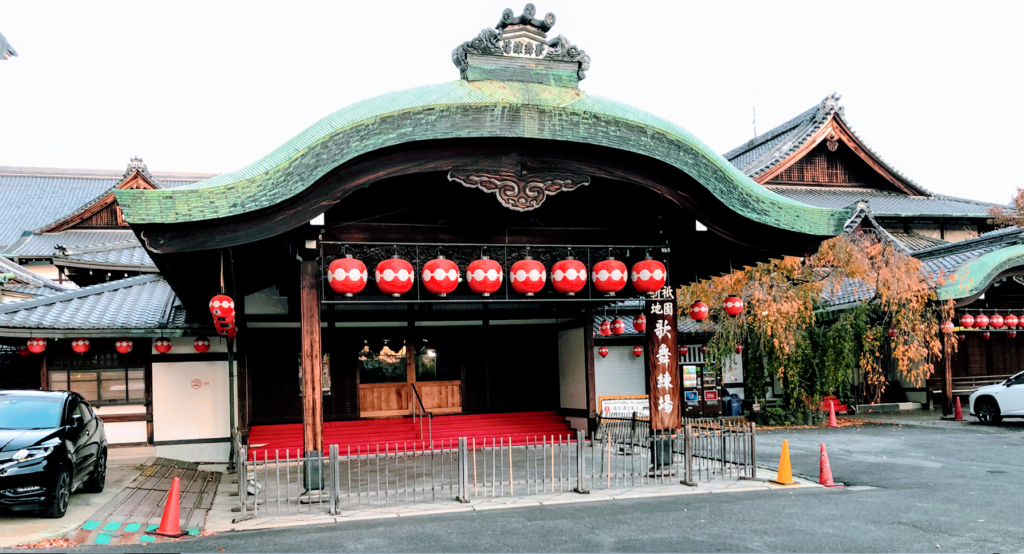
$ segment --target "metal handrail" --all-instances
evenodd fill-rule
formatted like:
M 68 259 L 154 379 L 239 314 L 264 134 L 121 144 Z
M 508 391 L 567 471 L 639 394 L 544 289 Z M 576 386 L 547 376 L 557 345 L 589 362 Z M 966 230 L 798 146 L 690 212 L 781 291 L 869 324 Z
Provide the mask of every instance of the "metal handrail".
M 428 425 L 428 439 L 431 445 L 433 449 L 432 440 L 432 414 L 426 410 L 422 402 L 422 400 L 414 383 L 409 383 L 414 393 L 421 411 L 427 415 Z M 423 417 L 421 414 L 420 419 L 420 428 L 419 439 L 422 440 L 423 431 L 422 427 Z M 413 415 L 414 423 L 415 425 L 416 409 L 416 402 L 413 405 Z

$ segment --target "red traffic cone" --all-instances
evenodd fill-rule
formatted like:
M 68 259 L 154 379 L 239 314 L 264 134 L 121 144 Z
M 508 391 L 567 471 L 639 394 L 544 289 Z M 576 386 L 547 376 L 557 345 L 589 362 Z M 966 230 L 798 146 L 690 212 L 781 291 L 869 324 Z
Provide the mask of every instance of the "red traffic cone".
M 820 457 L 820 465 L 819 484 L 826 487 L 833 488 L 840 488 L 845 486 L 842 483 L 838 484 L 834 483 L 826 449 L 825 444 L 821 442 Z
M 959 396 L 956 399 L 954 421 L 963 421 L 963 416 Z
M 175 477 L 172 482 L 168 495 L 160 525 L 155 531 L 148 532 L 148 534 L 177 538 L 185 535 L 187 533 L 180 531 L 180 508 L 179 504 L 180 490 L 180 477 Z
M 838 424 L 836 418 L 834 407 L 834 402 L 830 401 L 829 418 L 827 427 L 832 428 L 838 427 Z

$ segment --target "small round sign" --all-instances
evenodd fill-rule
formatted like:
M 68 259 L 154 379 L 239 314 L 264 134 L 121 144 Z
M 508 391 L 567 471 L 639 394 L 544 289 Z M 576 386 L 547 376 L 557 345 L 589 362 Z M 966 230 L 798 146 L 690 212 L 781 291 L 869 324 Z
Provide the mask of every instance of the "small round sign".
M 191 387 L 194 389 L 200 389 L 203 385 L 203 384 L 202 380 L 198 379 L 193 379 L 191 383 Z

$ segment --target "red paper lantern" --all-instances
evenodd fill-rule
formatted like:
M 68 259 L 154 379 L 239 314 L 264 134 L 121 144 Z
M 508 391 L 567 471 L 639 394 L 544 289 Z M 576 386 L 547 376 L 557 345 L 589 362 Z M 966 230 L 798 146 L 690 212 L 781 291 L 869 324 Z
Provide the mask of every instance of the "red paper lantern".
M 19 345 L 17 348 L 17 352 L 20 356 L 24 356 L 26 357 L 31 355 L 31 353 L 26 346 L 27 345 Z
M 45 351 L 46 347 L 46 338 L 30 338 L 27 342 L 27 348 L 30 353 L 35 354 L 39 354 Z
M 1011 331 L 1007 332 L 1007 337 L 1012 339 L 1016 337 L 1016 331 Z
M 209 306 L 211 314 L 216 318 L 222 318 L 233 317 L 235 310 L 235 306 L 233 300 L 229 297 L 225 295 L 216 295 L 211 300 Z
M 455 290 L 459 282 L 459 267 L 451 260 L 447 259 L 443 256 L 438 256 L 438 258 L 426 262 L 423 267 L 422 276 L 424 287 L 430 292 L 442 297 Z
M 958 334 L 957 337 L 958 342 L 964 342 L 966 339 L 966 335 L 964 334 Z
M 646 331 L 646 317 L 643 313 L 635 317 L 632 325 L 636 331 L 641 333 Z
M 608 296 L 613 296 L 624 287 L 626 283 L 627 273 L 626 266 L 621 262 L 610 257 L 602 261 L 596 263 L 593 268 L 591 276 L 594 288 Z
M 680 357 L 684 357 L 687 356 L 688 352 L 688 347 L 684 345 L 678 348 L 678 353 Z
M 347 297 L 351 297 L 365 288 L 368 278 L 368 272 L 364 262 L 347 255 L 343 258 L 336 259 L 329 264 L 327 277 L 328 283 L 332 290 Z
M 378 264 L 375 271 L 375 278 L 378 287 L 381 291 L 394 297 L 399 297 L 404 293 L 408 292 L 412 287 L 414 282 L 414 272 L 411 264 L 407 261 L 397 257 L 386 259 Z
M 660 290 L 664 287 L 667 276 L 666 268 L 662 262 L 647 257 L 647 258 L 633 265 L 630 274 L 630 278 L 633 285 L 636 290 L 642 293 L 653 293 Z
M 601 346 L 598 351 L 599 355 L 602 357 L 607 357 L 609 350 L 606 346 Z
M 743 347 L 741 343 L 737 343 L 735 350 L 736 353 L 742 353 L 744 347 Z
M 707 350 L 707 345 L 705 344 L 706 345 L 701 345 L 700 349 L 700 353 L 702 354 L 706 354 Z
M 1010 314 L 1004 318 L 1004 322 L 1005 326 L 1012 329 L 1018 327 L 1019 320 L 1017 316 Z
M 611 330 L 611 326 L 610 321 L 606 320 L 601 322 L 599 329 L 599 333 L 603 336 L 610 336 L 612 331 Z
M 990 333 L 986 331 L 986 332 L 981 333 L 981 335 L 982 339 L 987 340 L 991 337 Z
M 552 267 L 552 284 L 554 289 L 558 292 L 563 293 L 569 296 L 573 296 L 585 286 L 587 278 L 587 270 L 584 264 L 570 256 L 563 260 L 556 262 Z
M 467 272 L 466 277 L 469 288 L 473 291 L 485 297 L 496 291 L 501 287 L 503 276 L 503 271 L 501 265 L 495 261 L 484 256 L 482 258 L 471 262 L 467 268 Z
M 171 351 L 172 347 L 171 339 L 164 337 L 160 337 L 154 340 L 154 349 L 160 354 L 165 354 Z
M 954 332 L 955 326 L 952 321 L 945 321 L 940 324 L 940 329 L 943 333 L 950 334 Z
M 998 314 L 994 314 L 989 321 L 990 326 L 995 329 L 999 329 L 1003 327 L 1004 323 L 1004 318 Z
M 81 354 L 87 353 L 90 347 L 90 341 L 86 338 L 74 338 L 71 342 L 71 347 L 73 352 Z
M 622 335 L 625 331 L 625 325 L 624 321 L 618 318 L 614 318 L 611 323 L 611 330 L 612 334 L 617 336 Z
M 897 334 L 897 329 L 895 328 L 890 328 L 888 332 L 888 336 L 891 338 L 895 337 Z
M 980 314 L 974 318 L 974 328 L 983 328 L 989 326 L 989 319 L 985 314 Z
M 964 328 L 969 328 L 973 327 L 975 321 L 973 316 L 970 314 L 963 314 L 960 319 L 960 326 Z
M 211 343 L 210 339 L 204 336 L 196 337 L 193 344 L 194 346 L 194 350 L 198 353 L 205 353 L 209 351 L 211 347 Z
M 129 339 L 118 339 L 115 343 L 115 349 L 118 353 L 123 354 L 127 354 L 131 352 L 133 347 L 133 342 Z
M 692 304 L 689 309 L 689 316 L 696 321 L 704 321 L 708 316 L 708 306 L 702 301 L 698 300 Z
M 633 354 L 637 357 L 639 357 L 643 355 L 643 347 L 638 345 L 633 348 Z
M 543 289 L 546 278 L 546 268 L 538 261 L 527 256 L 522 260 L 518 261 L 513 264 L 510 270 L 510 280 L 514 290 L 527 296 L 531 296 Z
M 740 314 L 743 309 L 743 303 L 742 299 L 735 295 L 731 295 L 726 298 L 724 306 L 726 312 L 730 317 L 734 317 Z

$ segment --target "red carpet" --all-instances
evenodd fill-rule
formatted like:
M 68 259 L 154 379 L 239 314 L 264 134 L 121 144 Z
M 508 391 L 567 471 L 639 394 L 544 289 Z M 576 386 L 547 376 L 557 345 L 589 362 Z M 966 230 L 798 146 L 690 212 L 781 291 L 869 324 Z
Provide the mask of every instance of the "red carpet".
M 553 435 L 567 441 L 574 433 L 565 418 L 552 411 L 539 412 L 465 415 L 435 415 L 428 431 L 428 420 L 423 420 L 421 438 L 419 418 L 414 425 L 411 417 L 403 418 L 377 419 L 324 423 L 324 448 L 337 443 L 341 455 L 346 455 L 350 447 L 353 454 L 375 452 L 378 446 L 381 452 L 388 451 L 430 448 L 429 439 L 432 438 L 435 449 L 457 447 L 457 438 L 475 439 L 478 447 L 493 439 L 507 444 L 510 439 L 514 445 L 532 443 L 535 437 L 540 441 Z M 252 426 L 249 437 L 249 459 L 266 457 L 273 459 L 277 450 L 283 459 L 286 449 L 290 449 L 292 458 L 302 449 L 302 424 L 283 424 L 276 425 Z

